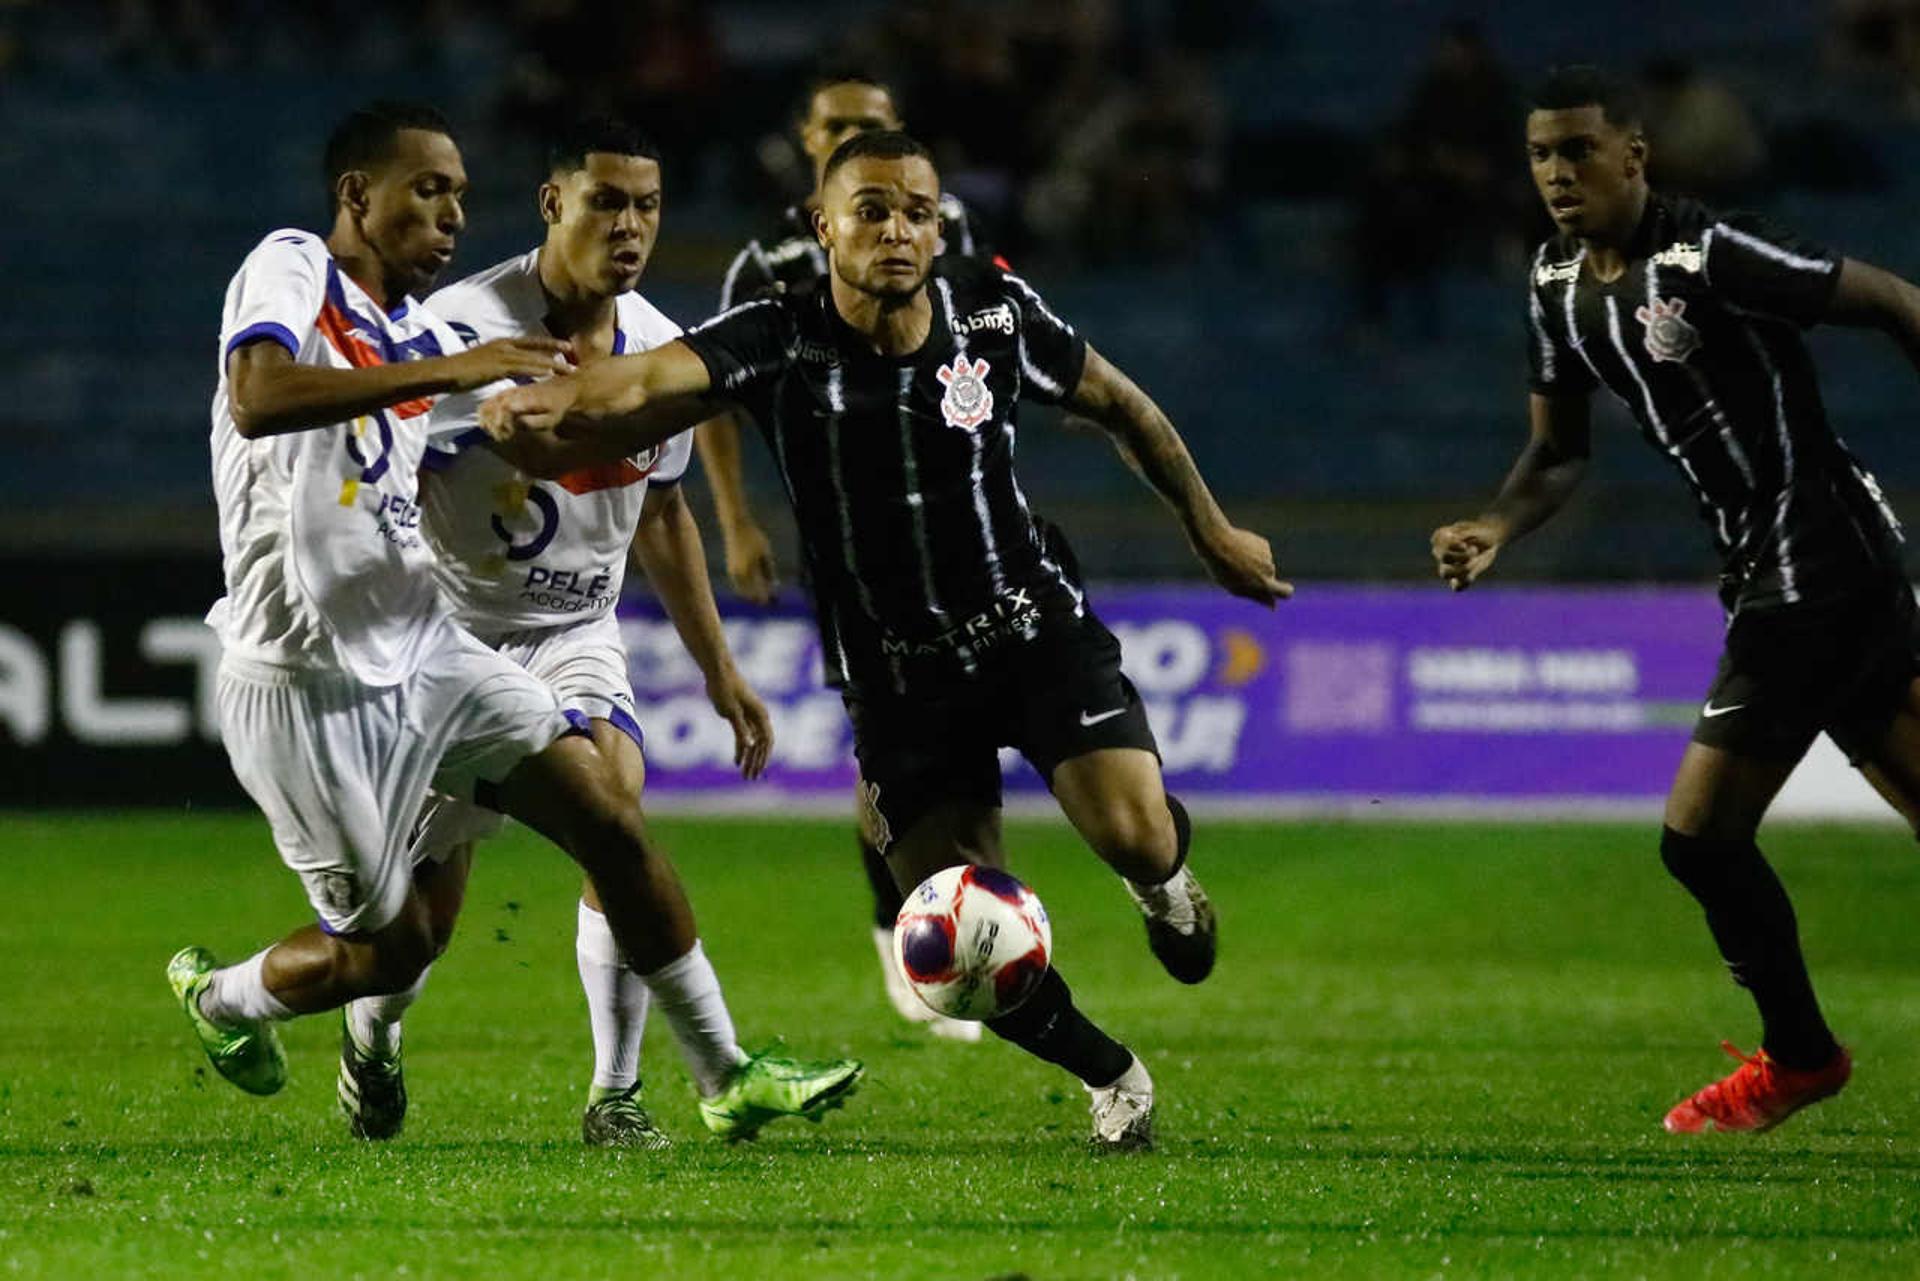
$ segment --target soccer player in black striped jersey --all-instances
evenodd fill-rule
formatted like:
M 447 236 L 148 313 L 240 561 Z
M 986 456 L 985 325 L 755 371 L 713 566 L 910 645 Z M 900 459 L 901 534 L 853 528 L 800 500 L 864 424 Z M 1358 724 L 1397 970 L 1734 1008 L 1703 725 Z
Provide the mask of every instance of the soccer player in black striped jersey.
M 1762 1046 L 1732 1073 L 1677 1104 L 1663 1121 L 1668 1131 L 1762 1130 L 1844 1087 L 1852 1067 L 1817 1006 L 1787 894 L 1754 842 L 1763 813 L 1817 734 L 1827 732 L 1908 822 L 1920 825 L 1920 648 L 1913 594 L 1901 567 L 1899 527 L 1874 481 L 1828 426 L 1802 329 L 1822 321 L 1887 331 L 1920 367 L 1920 290 L 1888 273 L 1786 234 L 1762 222 L 1649 191 L 1639 106 L 1621 82 L 1587 67 L 1555 72 L 1534 99 L 1526 130 L 1533 177 L 1559 233 L 1539 248 L 1528 279 L 1531 438 L 1491 507 L 1479 517 L 1440 528 L 1431 540 L 1440 576 L 1458 591 L 1487 571 L 1502 546 L 1548 520 L 1577 485 L 1590 454 L 1588 396 L 1602 385 L 1630 408 L 1647 442 L 1672 461 L 1710 527 L 1722 559 L 1721 596 L 1729 617 L 1723 657 L 1669 795 L 1660 849 L 1665 866 L 1698 901 L 1735 981 L 1751 992 L 1763 1021 Z
M 814 191 L 804 203 L 784 210 L 777 235 L 751 242 L 734 258 L 722 282 L 720 311 L 744 302 L 815 284 L 827 273 L 827 256 L 811 227 L 825 164 L 839 145 L 859 132 L 901 129 L 895 94 L 889 86 L 864 74 L 826 74 L 808 83 L 795 133 L 814 174 Z M 740 460 L 741 429 L 734 414 L 722 412 L 696 429 L 696 442 L 715 503 L 729 578 L 742 597 L 759 605 L 771 600 L 777 577 L 771 543 L 746 494 Z M 873 898 L 872 935 L 888 1001 L 899 1015 L 948 1040 L 978 1041 L 980 1024 L 943 1018 L 924 1004 L 909 988 L 894 961 L 893 926 L 904 900 L 866 822 L 867 807 L 859 804 L 858 846 Z M 956 196 L 940 193 L 940 237 L 935 253 L 975 257 L 977 247 L 965 208 Z
M 961 861 L 1000 864 L 998 746 L 1015 746 L 1042 772 L 1075 828 L 1141 899 L 1158 956 L 1178 978 L 1201 979 L 1214 961 L 1213 913 L 1185 865 L 1190 826 L 1166 792 L 1139 696 L 1119 670 L 1119 647 L 1041 536 L 1012 471 L 1015 421 L 1023 399 L 1066 404 L 1103 426 L 1174 509 L 1202 563 L 1228 591 L 1268 605 L 1287 595 L 1266 540 L 1227 521 L 1163 412 L 1047 307 L 1027 284 L 993 265 L 935 256 L 939 186 L 931 159 L 920 144 L 895 131 L 850 138 L 828 162 L 816 230 L 830 261 L 825 282 L 737 307 L 653 352 L 594 363 L 575 375 L 517 389 L 488 403 L 481 417 L 501 448 L 535 474 L 631 451 L 732 401 L 748 407 L 775 455 L 796 516 L 832 677 L 843 688 L 880 838 L 901 887 Z M 1090 1090 L 1096 1147 L 1135 1148 L 1151 1142 L 1152 1082 L 1140 1060 L 1078 1012 L 1056 971 L 1027 1003 L 987 1024 L 997 1034 L 1074 1073 Z

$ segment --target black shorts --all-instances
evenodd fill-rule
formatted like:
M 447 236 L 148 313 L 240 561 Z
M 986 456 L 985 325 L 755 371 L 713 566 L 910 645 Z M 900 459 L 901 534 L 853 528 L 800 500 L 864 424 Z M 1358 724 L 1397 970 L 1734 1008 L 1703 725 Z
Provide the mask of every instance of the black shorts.
M 1920 669 L 1920 613 L 1909 585 L 1898 582 L 1821 606 L 1794 606 L 1734 615 L 1714 683 L 1692 733 L 1693 741 L 1739 755 L 1784 762 L 1797 762 L 1823 730 L 1856 764 L 1873 755 Z
M 1159 755 L 1141 698 L 1122 671 L 1119 641 L 1089 612 L 1082 617 L 1048 621 L 1033 640 L 1011 642 L 994 653 L 976 676 L 898 695 L 890 690 L 843 690 L 868 804 L 878 813 L 872 836 L 883 851 L 938 804 L 956 799 L 995 809 L 1001 804 L 1000 747 L 1015 747 L 1049 783 L 1060 762 L 1103 748 L 1139 748 Z

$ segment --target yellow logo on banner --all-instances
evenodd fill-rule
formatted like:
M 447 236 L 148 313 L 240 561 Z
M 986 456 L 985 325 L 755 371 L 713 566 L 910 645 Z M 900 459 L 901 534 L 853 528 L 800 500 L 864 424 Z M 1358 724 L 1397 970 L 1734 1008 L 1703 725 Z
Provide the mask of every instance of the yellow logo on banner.
M 1224 652 L 1218 675 L 1220 683 L 1231 688 L 1245 685 L 1263 670 L 1266 660 L 1265 649 L 1254 636 L 1241 628 L 1228 628 L 1221 635 Z

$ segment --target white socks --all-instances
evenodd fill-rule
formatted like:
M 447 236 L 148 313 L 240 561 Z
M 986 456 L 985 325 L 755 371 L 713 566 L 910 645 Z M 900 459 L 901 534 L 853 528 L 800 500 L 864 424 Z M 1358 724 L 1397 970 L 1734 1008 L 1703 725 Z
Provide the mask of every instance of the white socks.
M 1103 1087 L 1084 1086 L 1090 1094 L 1098 1094 L 1116 1090 L 1151 1097 L 1153 1086 L 1152 1080 L 1142 1061 L 1135 1055 L 1125 1072 L 1113 1082 Z
M 267 948 L 241 963 L 216 970 L 198 998 L 201 1013 L 213 1023 L 229 1026 L 245 1022 L 292 1019 L 294 1013 L 265 987 L 263 976 L 264 959 L 272 948 Z
M 747 1060 L 739 1045 L 716 975 L 698 939 L 684 956 L 642 977 L 659 1009 L 667 1018 L 701 1097 L 712 1097 L 723 1088 L 737 1066 Z
M 604 916 L 581 902 L 578 914 L 576 954 L 582 985 L 587 997 L 595 1047 L 594 1088 L 626 1089 L 637 1081 L 643 1030 L 650 1004 L 658 1007 L 668 1021 L 701 1096 L 710 1097 L 723 1087 L 744 1058 L 716 975 L 698 940 L 685 955 L 647 975 L 638 975 L 628 968 Z
M 642 1039 L 650 998 L 647 982 L 627 967 L 604 915 L 582 901 L 578 908 L 576 956 L 580 980 L 588 1002 L 595 1055 L 593 1087 L 615 1091 L 629 1089 L 637 1082 Z
M 715 973 L 698 940 L 684 956 L 642 977 L 627 968 L 604 916 L 582 903 L 578 913 L 576 953 L 581 981 L 587 997 L 595 1045 L 594 1087 L 617 1089 L 629 1088 L 637 1079 L 642 1034 L 649 1003 L 656 1003 L 668 1020 L 700 1094 L 707 1098 L 719 1092 L 747 1057 L 741 1049 Z M 198 999 L 202 1014 L 220 1025 L 294 1018 L 293 1012 L 267 989 L 263 981 L 264 950 L 243 962 L 214 971 Z M 352 1001 L 347 1008 L 347 1026 L 360 1049 L 386 1057 L 400 1048 L 402 1014 L 420 994 L 430 969 L 404 992 Z
M 930 1023 L 939 1016 L 916 996 L 899 969 L 894 950 L 894 933 L 892 928 L 877 925 L 872 928 L 872 936 L 882 971 L 884 989 L 890 1003 L 901 1017 L 912 1023 Z
M 401 1039 L 401 1020 L 405 1012 L 418 998 L 431 971 L 430 965 L 419 976 L 411 986 L 397 993 L 356 999 L 346 1006 L 346 1019 L 349 1033 L 359 1048 L 367 1054 L 389 1059 L 399 1053 Z

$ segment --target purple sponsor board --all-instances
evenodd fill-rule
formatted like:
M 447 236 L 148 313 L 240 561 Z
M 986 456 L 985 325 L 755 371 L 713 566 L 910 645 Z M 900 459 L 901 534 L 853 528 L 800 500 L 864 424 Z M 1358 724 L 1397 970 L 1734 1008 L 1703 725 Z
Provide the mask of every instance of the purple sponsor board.
M 1171 785 L 1183 793 L 1278 798 L 1653 798 L 1664 794 L 1716 661 L 1723 622 L 1711 592 L 1692 588 L 1553 589 L 1481 588 L 1459 596 L 1428 587 L 1308 586 L 1272 613 L 1199 586 L 1110 587 L 1092 592 L 1097 611 L 1122 641 L 1127 671 L 1148 704 Z M 823 687 L 817 638 L 806 609 L 797 602 L 764 610 L 728 607 L 726 624 L 737 661 L 774 714 L 777 743 L 767 782 L 781 793 L 846 795 L 853 780 L 850 733 L 837 694 Z M 706 703 L 699 674 L 653 603 L 637 600 L 621 607 L 641 720 L 648 737 L 650 787 L 681 793 L 739 791 L 729 731 Z M 1009 753 L 1008 790 L 1040 790 L 1039 780 Z

